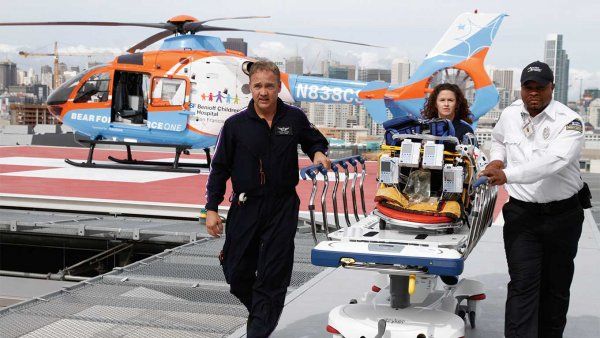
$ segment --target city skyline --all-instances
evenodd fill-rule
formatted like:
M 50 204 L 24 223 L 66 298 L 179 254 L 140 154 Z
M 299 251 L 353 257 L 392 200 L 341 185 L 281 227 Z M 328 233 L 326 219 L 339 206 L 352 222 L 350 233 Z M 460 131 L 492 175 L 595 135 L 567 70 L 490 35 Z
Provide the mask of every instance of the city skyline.
M 179 1 L 161 11 L 161 2 L 150 0 L 141 7 L 135 3 L 111 1 L 91 9 L 89 4 L 70 1 L 55 1 L 50 4 L 39 1 L 5 3 L 1 6 L 0 21 L 48 21 L 71 20 L 147 22 L 160 22 L 179 14 L 188 14 L 201 19 L 241 15 L 272 15 L 271 19 L 221 21 L 214 25 L 279 31 L 363 42 L 391 47 L 383 49 L 370 48 L 267 35 L 234 32 L 213 34 L 224 39 L 228 37 L 241 38 L 248 42 L 249 54 L 271 58 L 287 58 L 298 54 L 306 60 L 305 64 L 313 65 L 312 73 L 318 73 L 318 60 L 329 54 L 341 63 L 370 68 L 390 68 L 394 59 L 407 57 L 412 61 L 411 69 L 415 69 L 458 14 L 478 8 L 482 12 L 504 12 L 509 14 L 500 28 L 487 60 L 487 67 L 513 70 L 520 73 L 523 66 L 534 60 L 544 60 L 544 40 L 549 33 L 558 33 L 564 36 L 563 48 L 568 52 L 570 61 L 569 100 L 576 99 L 581 91 L 578 85 L 583 84 L 583 89 L 600 87 L 600 60 L 590 49 L 590 43 L 597 40 L 595 34 L 600 28 L 600 24 L 593 13 L 600 9 L 600 4 L 590 1 L 582 2 L 576 6 L 555 1 L 543 6 L 533 3 L 510 1 L 499 3 L 487 1 L 453 1 L 435 2 L 435 11 L 428 10 L 419 2 L 381 2 L 372 6 L 365 6 L 361 1 L 303 2 L 302 6 L 268 1 L 253 3 L 231 1 L 218 7 L 208 7 L 193 1 Z M 0 59 L 8 57 L 15 63 L 40 66 L 51 62 L 38 59 L 16 59 L 16 51 L 23 49 L 34 51 L 47 51 L 55 39 L 64 49 L 91 51 L 123 50 L 155 33 L 154 29 L 102 27 L 1 27 L 0 32 Z M 68 64 L 72 63 L 69 58 L 62 58 Z

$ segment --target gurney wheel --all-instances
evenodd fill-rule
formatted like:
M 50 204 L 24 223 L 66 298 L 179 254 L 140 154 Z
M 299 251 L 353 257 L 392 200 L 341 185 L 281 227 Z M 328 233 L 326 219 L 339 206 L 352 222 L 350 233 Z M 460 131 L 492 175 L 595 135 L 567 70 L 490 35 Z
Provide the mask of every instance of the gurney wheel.
M 475 322 L 476 318 L 476 314 L 475 311 L 470 311 L 469 314 L 469 320 L 471 328 L 474 329 L 476 328 L 476 324 Z
M 379 222 L 379 229 L 381 230 L 385 230 L 386 228 L 386 222 L 382 219 L 380 217 Z

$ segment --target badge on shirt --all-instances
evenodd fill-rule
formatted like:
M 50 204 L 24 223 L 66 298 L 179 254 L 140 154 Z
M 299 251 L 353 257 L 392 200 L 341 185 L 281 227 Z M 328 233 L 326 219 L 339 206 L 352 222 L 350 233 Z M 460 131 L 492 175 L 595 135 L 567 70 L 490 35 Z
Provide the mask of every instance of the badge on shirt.
M 573 130 L 577 131 L 581 133 L 583 132 L 583 125 L 581 121 L 577 119 L 574 119 L 574 120 L 567 124 L 565 128 L 567 129 L 565 130 Z
M 549 127 L 546 126 L 543 130 L 543 137 L 544 139 L 548 139 L 549 135 L 550 135 L 550 131 Z
M 280 136 L 281 135 L 293 135 L 292 130 L 292 128 L 288 126 L 279 126 L 277 127 L 276 128 L 276 135 Z
M 521 116 L 523 120 L 523 124 L 522 129 L 526 136 L 527 137 L 528 137 L 533 134 L 534 130 L 533 129 L 533 124 L 531 118 L 532 117 L 528 114 L 523 112 L 522 111 Z

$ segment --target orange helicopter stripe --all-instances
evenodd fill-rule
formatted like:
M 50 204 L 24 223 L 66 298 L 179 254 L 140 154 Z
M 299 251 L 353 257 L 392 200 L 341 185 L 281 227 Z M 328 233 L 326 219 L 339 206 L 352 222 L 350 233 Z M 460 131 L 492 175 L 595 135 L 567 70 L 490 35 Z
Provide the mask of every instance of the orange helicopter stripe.
M 429 84 L 430 79 L 429 77 L 424 79 L 407 86 L 398 88 L 387 92 L 385 96 L 391 99 L 396 100 L 419 99 L 424 98 Z
M 477 89 L 493 84 L 491 80 L 485 71 L 484 66 L 484 60 L 489 49 L 489 47 L 485 47 L 468 59 L 454 66 L 454 68 L 462 70 L 468 73 L 472 79 L 474 83 L 474 88 Z
M 387 88 L 381 88 L 381 89 L 366 91 L 360 91 L 358 95 L 360 99 L 383 99 L 385 94 L 387 90 Z
M 285 86 L 289 91 L 290 87 L 289 82 L 289 78 L 288 74 L 284 73 L 280 73 L 280 79 L 284 87 Z

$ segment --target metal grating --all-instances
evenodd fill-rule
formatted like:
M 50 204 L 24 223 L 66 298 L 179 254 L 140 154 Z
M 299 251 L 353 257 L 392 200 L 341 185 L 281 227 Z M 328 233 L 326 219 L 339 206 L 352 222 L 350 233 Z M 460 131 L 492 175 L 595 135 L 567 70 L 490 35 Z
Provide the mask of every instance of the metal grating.
M 155 219 L 95 214 L 76 214 L 60 212 L 18 210 L 1 208 L 0 213 L 0 231 L 8 231 L 16 233 L 38 233 L 58 235 L 68 235 L 92 238 L 109 238 L 125 240 L 135 240 L 153 242 L 187 243 L 200 238 L 206 235 L 205 228 L 195 221 L 160 219 Z
M 88 337 L 141 337 L 158 336 L 181 337 L 226 337 L 246 324 L 247 310 L 229 291 L 216 256 L 222 247 L 223 239 L 205 239 L 200 241 L 187 244 L 132 264 L 58 292 L 44 296 L 39 299 L 18 304 L 0 311 L 0 337 L 63 337 L 67 336 Z M 290 291 L 302 285 L 324 269 L 310 265 L 309 259 L 312 240 L 307 234 L 298 234 L 296 238 L 296 254 Z

